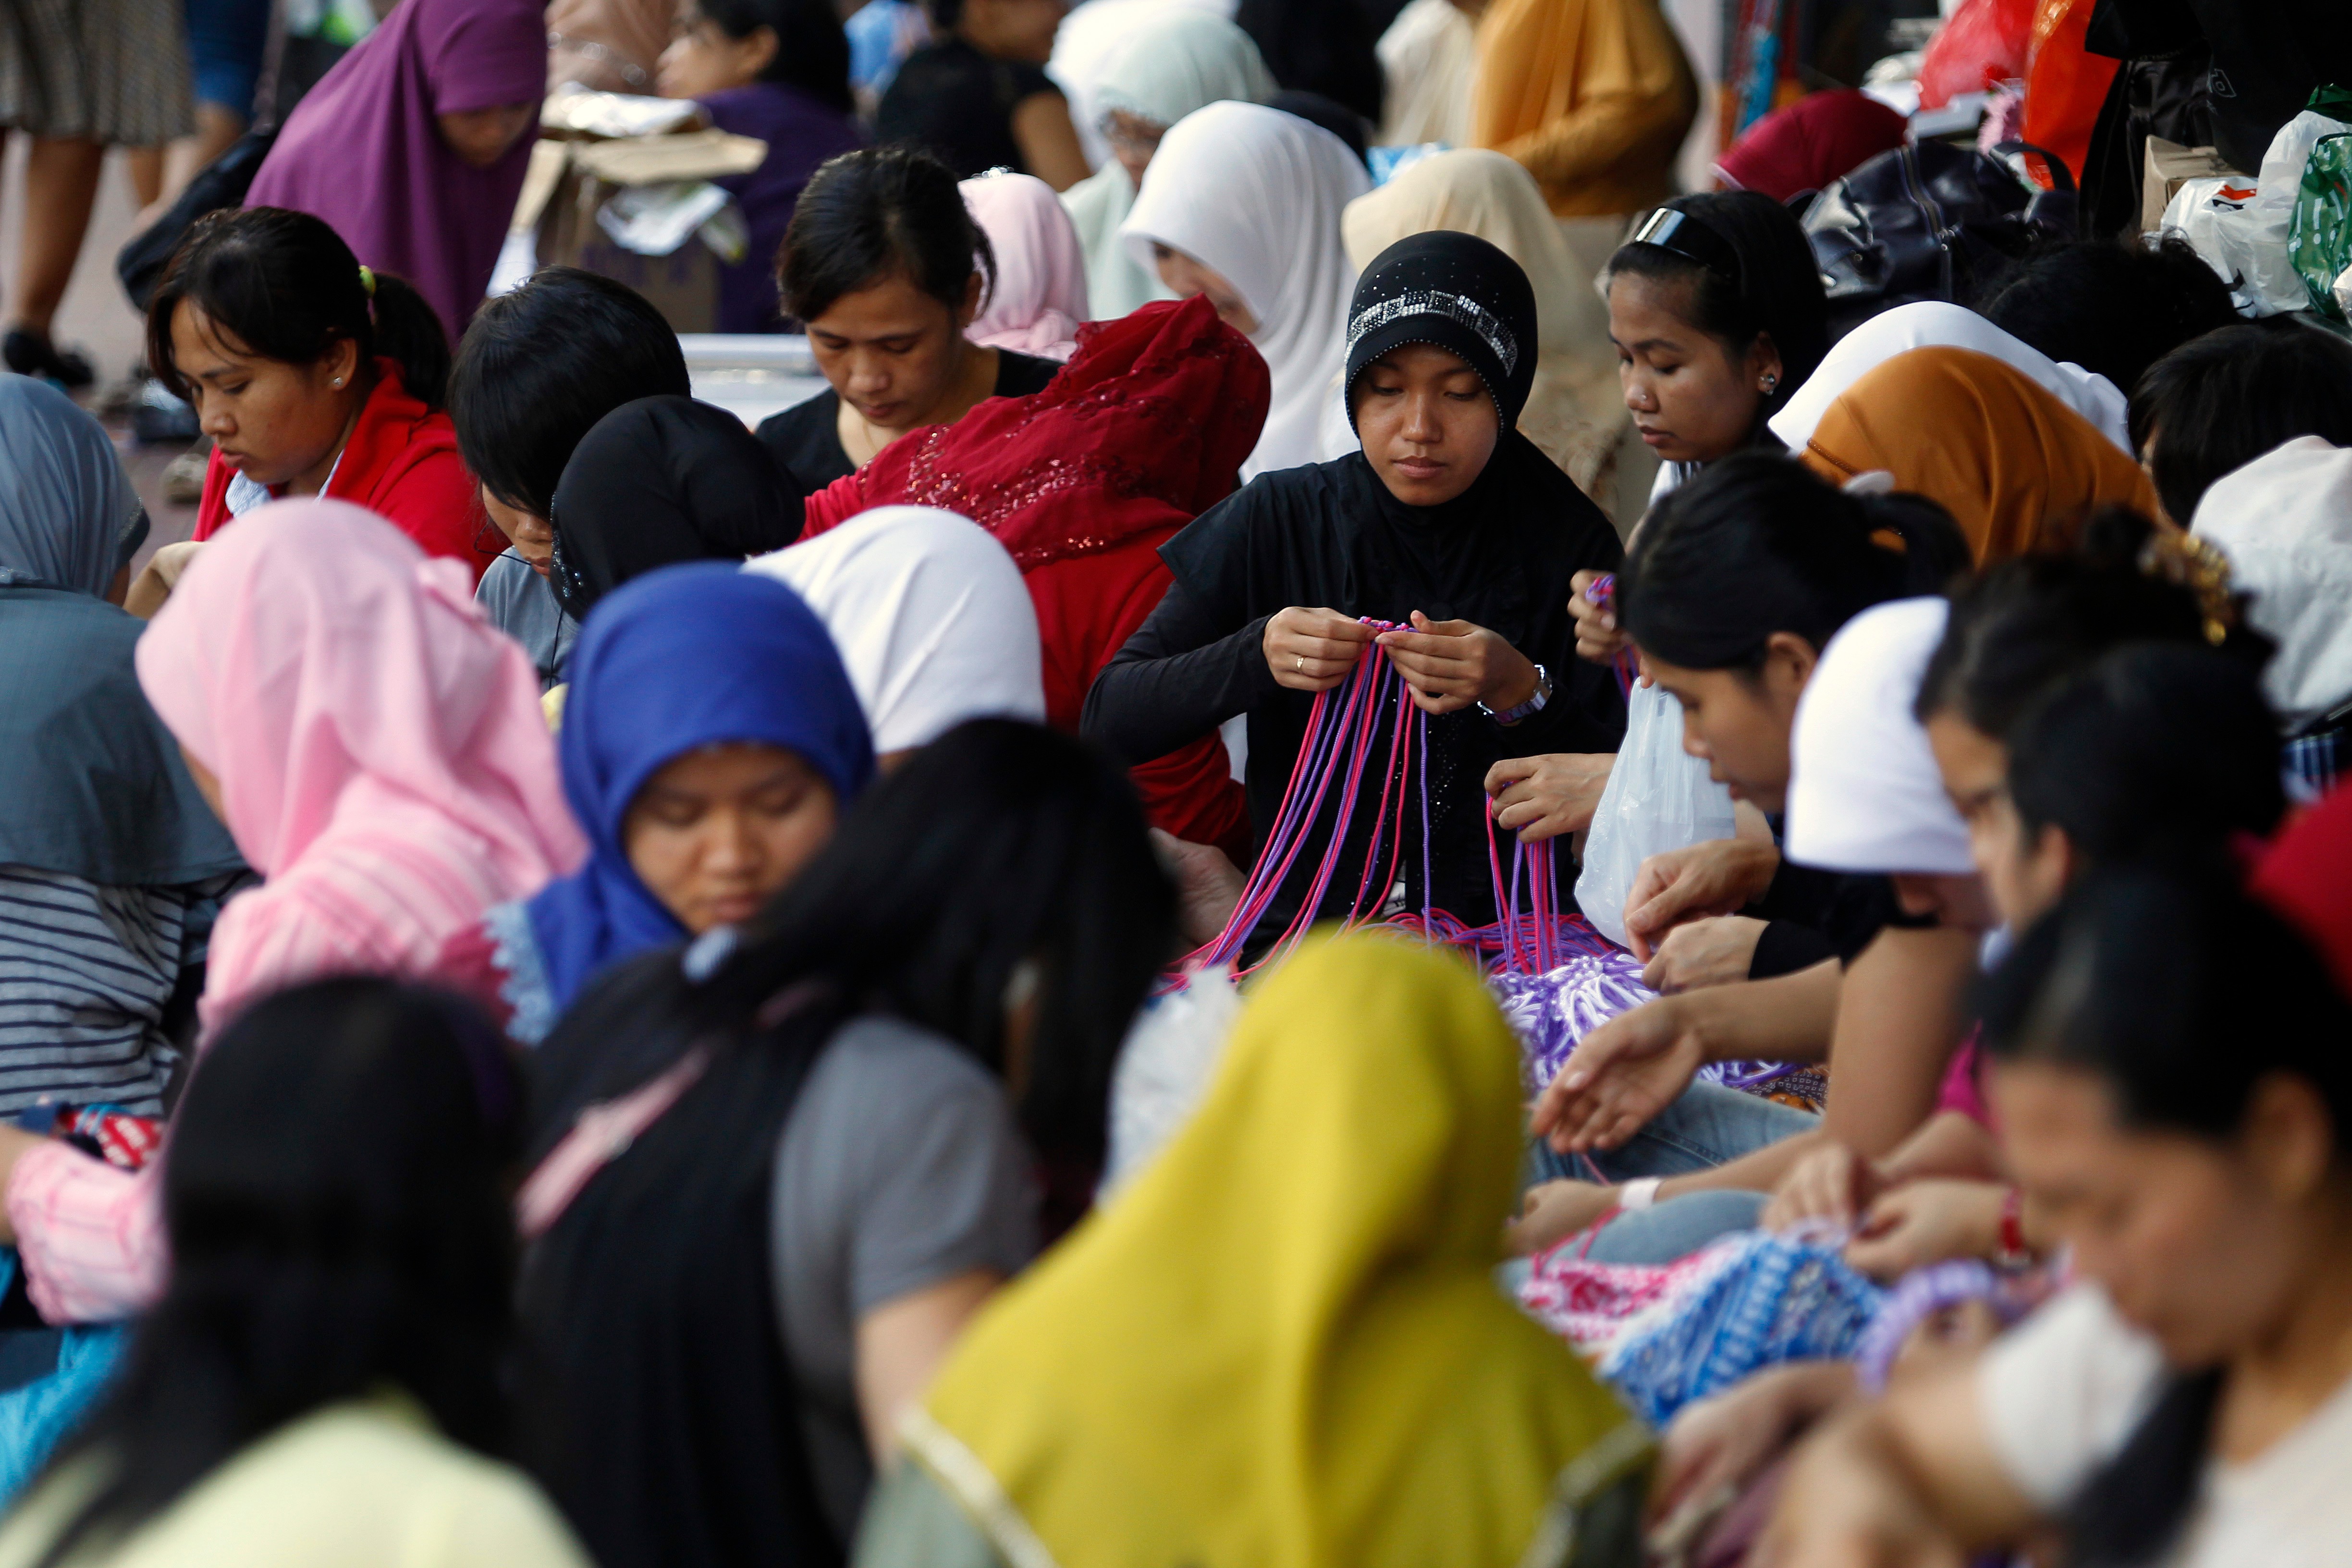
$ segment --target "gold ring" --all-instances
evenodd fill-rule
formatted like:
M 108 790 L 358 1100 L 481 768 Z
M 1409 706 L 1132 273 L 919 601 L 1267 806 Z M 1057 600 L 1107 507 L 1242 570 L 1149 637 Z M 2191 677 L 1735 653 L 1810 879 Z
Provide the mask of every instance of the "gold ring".
M 1303 656 L 1295 656 L 1295 668 L 1297 672 L 1303 672 L 1304 666 Z

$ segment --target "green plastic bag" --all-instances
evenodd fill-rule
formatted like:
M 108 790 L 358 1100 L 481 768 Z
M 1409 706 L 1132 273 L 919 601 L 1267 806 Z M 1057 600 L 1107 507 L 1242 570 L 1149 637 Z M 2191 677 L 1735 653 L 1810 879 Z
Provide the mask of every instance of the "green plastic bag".
M 2315 144 L 2305 167 L 2292 216 L 2289 237 L 2290 257 L 2316 311 L 2337 322 L 2347 321 L 2347 300 L 2352 300 L 2352 132 L 2325 136 Z
M 2335 322 L 2346 322 L 2352 301 L 2352 134 L 2336 133 L 2319 138 L 2305 163 L 2289 224 L 2289 257 L 2316 311 Z M 2332 84 L 2314 91 L 2307 108 L 2338 120 L 2352 121 L 2352 90 Z

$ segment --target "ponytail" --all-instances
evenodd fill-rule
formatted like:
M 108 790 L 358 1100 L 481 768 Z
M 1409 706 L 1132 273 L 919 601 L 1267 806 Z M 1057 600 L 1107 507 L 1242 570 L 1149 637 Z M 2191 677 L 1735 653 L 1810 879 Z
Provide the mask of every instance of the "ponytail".
M 372 345 L 362 340 L 362 353 L 390 358 L 400 367 L 403 383 L 408 394 L 436 412 L 445 406 L 452 361 L 448 340 L 436 312 L 424 296 L 404 279 L 382 272 L 373 272 L 373 340 Z
M 2154 526 L 2136 514 L 2114 510 L 2094 517 L 2072 552 L 2016 557 L 1985 569 L 1956 591 L 1945 635 L 1925 670 L 1915 710 L 1923 722 L 1948 710 L 1987 737 L 2004 743 L 2034 700 L 2051 686 L 2124 642 L 2148 641 L 2206 646 L 2204 610 L 2195 591 L 2142 568 Z M 2257 665 L 2266 650 L 2255 639 L 2239 638 L 2234 648 Z
M 1819 649 L 1853 616 L 1886 600 L 1935 593 L 1969 561 L 1966 542 L 1949 515 L 1932 501 L 1912 495 L 1863 495 L 1839 490 L 1784 456 L 1746 452 L 1719 460 L 1664 499 L 1641 528 L 1618 583 L 1620 619 L 1639 647 L 1666 661 L 1695 669 L 1753 669 L 1762 663 L 1770 636 L 1790 632 Z
M 345 338 L 354 343 L 363 368 L 381 356 L 394 361 L 407 393 L 436 412 L 444 405 L 450 366 L 448 337 L 432 306 L 412 286 L 398 278 L 365 268 L 333 228 L 314 216 L 275 207 L 224 209 L 198 221 L 176 252 L 151 300 L 145 327 L 150 372 L 177 395 L 188 398 L 191 389 L 173 361 L 172 325 L 176 307 L 187 300 L 247 353 L 292 364 L 312 364 Z

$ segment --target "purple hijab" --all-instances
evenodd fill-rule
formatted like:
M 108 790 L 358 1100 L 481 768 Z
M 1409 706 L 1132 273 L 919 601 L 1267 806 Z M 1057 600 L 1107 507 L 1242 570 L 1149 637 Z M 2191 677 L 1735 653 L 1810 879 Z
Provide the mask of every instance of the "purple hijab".
M 293 111 L 249 190 L 246 202 L 310 212 L 333 226 L 364 265 L 400 276 L 414 284 L 436 310 L 454 343 L 483 298 L 524 180 L 533 138 L 527 135 L 489 168 L 470 167 L 443 141 L 435 116 L 541 100 L 548 68 L 542 0 L 402 0 L 378 27 L 341 59 Z
M 751 248 L 743 261 L 720 268 L 717 329 L 723 332 L 776 332 L 782 329 L 774 271 L 784 232 L 803 188 L 820 163 L 862 144 L 852 118 L 785 84 L 759 80 L 743 87 L 713 92 L 698 100 L 716 128 L 755 138 L 769 144 L 767 157 L 758 170 L 716 182 L 735 195 L 747 221 Z

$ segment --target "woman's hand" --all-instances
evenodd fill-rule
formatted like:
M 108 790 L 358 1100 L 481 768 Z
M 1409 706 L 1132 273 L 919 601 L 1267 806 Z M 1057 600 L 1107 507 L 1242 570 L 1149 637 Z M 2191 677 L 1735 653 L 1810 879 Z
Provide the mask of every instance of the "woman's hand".
M 1530 1121 L 1531 1131 L 1561 1154 L 1616 1147 L 1624 1142 L 1682 1093 L 1706 1058 L 1700 1034 L 1685 1023 L 1676 997 L 1662 997 L 1607 1021 L 1579 1042 L 1565 1066 L 1538 1099 Z
M 1202 946 L 1218 936 L 1233 915 L 1245 887 L 1244 876 L 1218 847 L 1182 840 L 1160 828 L 1150 828 L 1150 837 L 1162 865 L 1176 884 L 1179 897 L 1179 927 L 1188 949 Z
M 1687 1405 L 1674 1417 L 1664 1435 L 1651 1501 L 1652 1519 L 1660 1521 L 1684 1508 L 1710 1508 L 1721 1494 L 1744 1489 L 1783 1452 L 1788 1443 L 1855 1392 L 1853 1368 L 1848 1362 L 1805 1362 L 1788 1363 L 1753 1374 L 1720 1394 Z
M 1687 921 L 1670 930 L 1643 970 L 1643 982 L 1655 991 L 1667 994 L 1748 980 L 1757 946 L 1767 922 L 1747 916 L 1725 915 Z
M 1315 692 L 1334 689 L 1347 679 L 1364 646 L 1373 640 L 1373 630 L 1360 621 L 1332 609 L 1290 606 L 1268 618 L 1261 642 L 1269 668 L 1279 684 L 1289 689 Z
M 1375 639 L 1407 682 L 1416 706 L 1431 713 L 1449 713 L 1480 701 L 1499 711 L 1528 700 L 1537 689 L 1538 676 L 1534 664 L 1496 633 L 1463 620 L 1434 622 L 1417 610 L 1409 617 L 1413 631 L 1396 630 L 1381 633 Z
M 1587 593 L 1592 584 L 1604 574 L 1588 570 L 1576 573 L 1571 579 L 1572 593 L 1567 607 L 1575 624 L 1577 656 L 1595 663 L 1611 664 L 1631 647 L 1631 638 L 1620 629 L 1612 608 L 1592 603 Z
M 1617 1190 L 1612 1186 L 1565 1179 L 1540 1184 L 1526 1192 L 1519 1218 L 1506 1227 L 1506 1242 L 1515 1256 L 1533 1255 L 1582 1231 L 1601 1220 L 1617 1205 Z
M 1841 1228 L 1850 1227 L 1889 1183 L 1885 1173 L 1874 1163 L 1843 1143 L 1829 1142 L 1804 1155 L 1780 1180 L 1761 1215 L 1759 1225 L 1767 1230 L 1784 1230 L 1811 1220 L 1823 1221 Z
M 203 547 L 200 542 L 192 541 L 161 546 L 127 591 L 121 605 L 126 612 L 142 620 L 152 619 L 166 603 L 181 574 Z
M 1641 863 L 1627 899 L 1624 915 L 1629 944 L 1634 955 L 1647 963 L 1657 942 L 1670 928 L 1685 921 L 1734 913 L 1765 892 L 1780 861 L 1775 847 L 1738 838 L 1710 840 L 1651 856 Z
M 1844 1251 L 1847 1262 L 1859 1272 L 1889 1282 L 1914 1269 L 1946 1260 L 1972 1258 L 1991 1260 L 2000 1255 L 2001 1215 L 2009 1188 L 1998 1183 L 1946 1179 L 1920 1179 L 1905 1183 L 1884 1194 L 1869 1205 L 1856 1236 Z
M 1516 832 L 1522 842 L 1532 843 L 1582 830 L 1591 822 L 1615 760 L 1614 753 L 1563 753 L 1505 759 L 1492 765 L 1483 784 L 1494 799 L 1494 818 L 1497 826 Z

